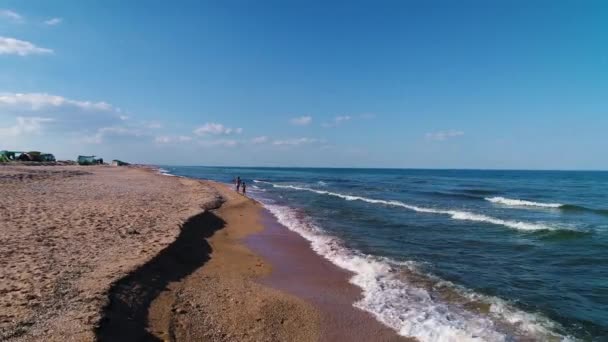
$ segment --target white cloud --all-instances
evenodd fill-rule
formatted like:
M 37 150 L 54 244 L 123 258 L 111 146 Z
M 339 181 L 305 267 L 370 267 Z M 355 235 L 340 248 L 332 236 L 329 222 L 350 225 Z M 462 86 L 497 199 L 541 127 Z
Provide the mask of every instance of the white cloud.
M 188 142 L 192 140 L 192 137 L 186 136 L 159 136 L 155 138 L 155 142 L 161 144 L 166 144 L 178 142 Z
M 56 18 L 51 18 L 45 21 L 44 20 L 44 24 L 48 25 L 49 26 L 54 26 L 62 23 L 63 19 L 62 18 L 54 17 Z
M 88 101 L 71 99 L 61 96 L 44 93 L 5 93 L 0 93 L 0 112 L 4 118 L 14 118 L 20 120 L 18 126 L 2 130 L 6 134 L 12 134 L 32 132 L 40 132 L 42 126 L 52 120 L 53 122 L 44 133 L 60 136 L 70 135 L 75 136 L 78 140 L 93 143 L 101 143 L 108 136 L 142 136 L 149 129 L 144 123 L 131 121 L 110 104 L 102 101 Z M 36 119 L 44 116 L 44 120 Z
M 145 125 L 146 128 L 155 129 L 159 129 L 163 127 L 161 123 L 154 121 L 150 121 L 152 122 L 146 122 Z
M 101 102 L 81 101 L 69 99 L 61 96 L 52 95 L 44 93 L 0 93 L 0 107 L 15 109 L 36 111 L 50 108 L 67 107 L 74 107 L 85 110 L 108 111 L 112 111 L 113 107 L 109 104 L 105 102 Z
M 447 140 L 451 138 L 459 137 L 464 135 L 464 132 L 456 130 L 450 130 L 446 131 L 441 131 L 426 133 L 424 137 L 428 140 L 435 141 L 443 141 Z
M 0 36 L 0 55 L 5 54 L 12 54 L 21 56 L 25 56 L 35 54 L 52 54 L 53 50 L 51 49 L 39 47 L 30 42 L 26 41 L 19 40 L 14 38 L 4 37 Z
M 290 121 L 291 124 L 300 126 L 304 126 L 309 125 L 312 121 L 312 117 L 310 116 L 302 116 L 300 117 L 292 118 Z
M 16 117 L 16 123 L 14 126 L 3 128 L 0 127 L 0 137 L 5 136 L 20 136 L 26 134 L 37 134 L 41 132 L 44 123 L 48 123 L 54 121 L 52 118 L 36 117 Z
M 159 136 L 155 138 L 155 141 L 156 143 L 165 144 L 173 142 L 173 141 L 172 137 L 168 136 Z
M 270 139 L 266 136 L 259 136 L 254 138 L 250 141 L 254 144 L 261 144 L 265 143 Z
M 10 20 L 17 22 L 21 22 L 23 19 L 23 17 L 21 15 L 14 11 L 5 9 L 0 9 L 0 17 L 9 19 Z
M 336 127 L 343 123 L 351 120 L 353 118 L 352 117 L 348 115 L 343 115 L 345 116 L 338 116 L 334 118 L 331 122 L 327 122 L 322 124 L 323 127 Z
M 16 136 L 28 133 L 43 133 L 54 139 L 71 136 L 78 142 L 97 144 L 108 142 L 123 142 L 145 138 L 153 140 L 155 136 L 161 136 L 162 124 L 153 120 L 135 120 L 125 114 L 131 114 L 123 111 L 104 101 L 95 101 L 77 100 L 45 93 L 0 93 L 0 116 L 4 121 L 13 119 L 18 123 L 10 127 L 0 127 L 0 134 L 7 136 Z M 176 142 L 180 142 L 192 140 L 192 138 L 184 136 L 178 136 L 173 138 Z M 168 139 L 158 138 L 158 142 L 164 142 Z
M 194 132 L 195 134 L 200 136 L 205 135 L 221 135 L 240 134 L 243 132 L 243 128 L 235 128 L 235 129 L 227 127 L 222 124 L 216 123 L 207 123 L 195 129 Z
M 305 138 L 298 138 L 282 140 L 274 140 L 271 144 L 278 146 L 294 146 L 306 144 L 310 144 L 318 142 L 320 142 L 320 140 L 313 138 L 309 138 L 303 137 Z
M 105 137 L 141 137 L 147 134 L 139 128 L 135 127 L 117 126 L 113 126 L 109 127 L 105 127 L 99 128 L 95 134 L 87 137 L 83 140 L 87 143 L 99 144 L 103 142 Z
M 231 139 L 219 139 L 217 140 L 207 140 L 199 141 L 199 144 L 206 147 L 212 147 L 216 146 L 227 147 L 235 147 L 239 145 L 240 143 L 239 141 Z

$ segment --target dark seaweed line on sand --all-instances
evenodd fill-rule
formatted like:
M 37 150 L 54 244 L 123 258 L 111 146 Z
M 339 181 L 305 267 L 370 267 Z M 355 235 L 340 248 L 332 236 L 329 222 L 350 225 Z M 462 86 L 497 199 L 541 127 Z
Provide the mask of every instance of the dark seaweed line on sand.
M 117 281 L 112 285 L 108 293 L 109 301 L 102 311 L 102 317 L 95 331 L 97 341 L 162 341 L 147 331 L 148 323 L 148 310 L 153 300 L 159 296 L 166 288 L 169 283 L 179 281 L 183 279 L 205 264 L 209 260 L 212 249 L 206 239 L 225 226 L 225 222 L 210 210 L 219 208 L 224 200 L 218 199 L 207 210 L 190 218 L 182 225 L 181 230 L 176 240 L 151 260 Z

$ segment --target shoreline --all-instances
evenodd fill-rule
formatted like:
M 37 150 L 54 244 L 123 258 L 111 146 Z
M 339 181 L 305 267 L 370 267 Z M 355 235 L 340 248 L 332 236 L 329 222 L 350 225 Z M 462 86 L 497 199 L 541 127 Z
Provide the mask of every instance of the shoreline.
M 261 283 L 304 299 L 318 309 L 321 315 L 320 334 L 320 341 L 417 341 L 412 338 L 408 338 L 398 335 L 395 331 L 376 320 L 371 313 L 357 308 L 352 305 L 362 297 L 362 290 L 348 281 L 354 274 L 338 267 L 328 260 L 314 252 L 308 241 L 298 234 L 279 223 L 276 218 L 271 212 L 264 208 L 261 213 L 260 218 L 266 229 L 247 238 L 244 243 L 274 266 L 272 273 L 260 279 Z
M 401 336 L 396 331 L 377 320 L 370 312 L 358 308 L 352 305 L 362 297 L 363 290 L 349 281 L 354 273 L 339 267 L 315 252 L 309 242 L 305 238 L 278 222 L 277 218 L 261 202 L 250 196 L 243 196 L 235 192 L 231 185 L 207 179 L 200 179 L 174 175 L 157 166 L 156 170 L 160 175 L 190 179 L 212 184 L 227 192 L 247 199 L 260 209 L 256 221 L 261 225 L 261 229 L 242 238 L 240 242 L 270 264 L 272 270 L 256 279 L 258 283 L 295 296 L 313 305 L 321 317 L 318 340 L 323 341 L 347 340 L 352 341 L 418 341 L 414 338 Z
M 254 341 L 269 340 L 327 341 L 334 340 L 404 340 L 369 314 L 352 306 L 361 292 L 348 282 L 350 275 L 313 252 L 305 239 L 279 224 L 259 202 L 235 193 L 229 186 L 211 181 L 184 177 L 163 177 L 155 167 L 61 166 L 37 166 L 12 165 L 0 167 L 1 190 L 0 209 L 9 218 L 0 222 L 0 253 L 4 258 L 0 276 L 4 282 L 0 289 L 4 297 L 0 302 L 0 339 L 10 341 L 31 341 L 43 339 L 50 341 L 77 340 L 81 341 L 174 340 Z M 291 257 L 278 260 L 267 253 L 270 249 Z M 301 292 L 294 287 L 305 279 L 311 282 Z M 283 233 L 281 245 L 272 235 L 278 232 Z M 322 278 L 331 282 L 316 282 Z
M 416 341 L 398 335 L 395 331 L 381 324 L 369 313 L 354 307 L 353 303 L 361 296 L 361 289 L 349 283 L 350 273 L 339 268 L 313 251 L 304 238 L 280 224 L 272 214 L 257 200 L 238 194 L 228 185 L 209 180 L 197 180 L 215 188 L 226 201 L 210 213 L 223 224 L 207 240 L 211 249 L 209 262 L 178 282 L 173 284 L 150 305 L 149 328 L 157 338 L 175 340 L 196 340 L 200 339 L 225 340 L 237 339 L 250 341 L 269 340 L 330 341 L 344 340 L 353 341 Z

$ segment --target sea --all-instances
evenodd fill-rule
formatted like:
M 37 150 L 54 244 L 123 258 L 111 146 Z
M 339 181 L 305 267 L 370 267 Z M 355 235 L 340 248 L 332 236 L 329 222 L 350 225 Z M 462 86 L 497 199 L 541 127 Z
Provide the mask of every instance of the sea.
M 371 313 L 378 320 L 402 335 L 415 337 L 422 341 L 608 341 L 608 172 L 385 169 L 196 167 L 163 166 L 162 173 L 232 183 L 237 175 L 246 182 L 249 195 L 262 203 L 285 228 L 296 232 L 308 241 L 315 252 L 354 275 L 349 281 L 362 289 L 362 297 L 354 306 Z

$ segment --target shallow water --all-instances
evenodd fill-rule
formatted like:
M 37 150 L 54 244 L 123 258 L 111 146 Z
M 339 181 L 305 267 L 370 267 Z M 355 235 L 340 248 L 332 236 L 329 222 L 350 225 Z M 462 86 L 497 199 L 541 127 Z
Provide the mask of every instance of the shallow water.
M 403 334 L 426 341 L 473 340 L 561 340 L 565 339 L 608 340 L 608 172 L 520 171 L 335 169 L 273 168 L 165 167 L 171 174 L 230 182 L 237 175 L 247 182 L 250 194 L 264 203 L 280 222 L 309 240 L 313 249 L 337 265 L 356 273 L 351 281 L 363 289 L 364 298 L 355 305 L 374 314 L 379 320 Z

